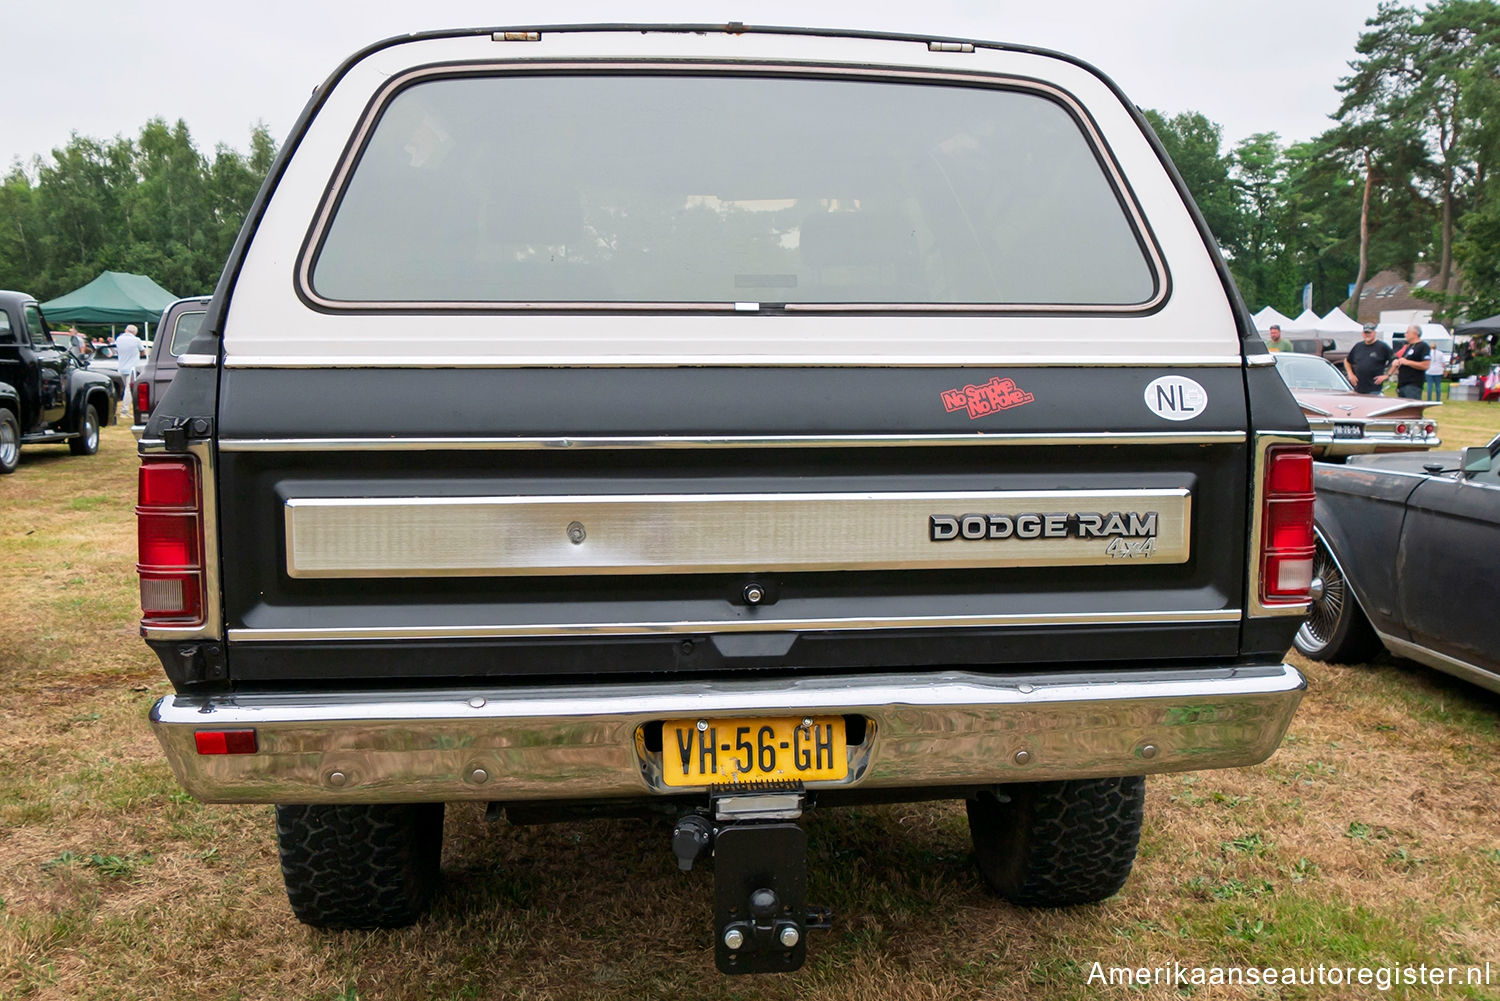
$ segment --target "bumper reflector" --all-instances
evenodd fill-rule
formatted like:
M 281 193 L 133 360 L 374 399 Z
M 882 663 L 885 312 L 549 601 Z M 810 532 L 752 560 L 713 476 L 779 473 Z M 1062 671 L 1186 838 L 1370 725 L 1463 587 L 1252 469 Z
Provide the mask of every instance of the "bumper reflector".
M 254 754 L 258 749 L 256 731 L 252 729 L 212 731 L 196 731 L 194 735 L 197 752 L 201 755 Z

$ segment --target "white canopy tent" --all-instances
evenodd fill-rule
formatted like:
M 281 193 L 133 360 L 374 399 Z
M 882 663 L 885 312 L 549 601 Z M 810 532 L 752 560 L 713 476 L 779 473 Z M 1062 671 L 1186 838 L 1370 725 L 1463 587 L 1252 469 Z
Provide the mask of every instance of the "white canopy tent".
M 1294 319 L 1281 324 L 1282 334 L 1293 335 L 1300 334 L 1313 335 L 1318 334 L 1321 318 L 1310 309 L 1306 309 Z
M 1319 321 L 1317 332 L 1322 336 L 1337 339 L 1353 334 L 1357 338 L 1362 332 L 1362 324 L 1351 318 L 1338 307 L 1335 307 Z
M 1252 319 L 1258 332 L 1264 335 L 1272 325 L 1279 325 L 1284 332 L 1292 321 L 1272 307 L 1266 306 L 1260 311 L 1252 315 Z

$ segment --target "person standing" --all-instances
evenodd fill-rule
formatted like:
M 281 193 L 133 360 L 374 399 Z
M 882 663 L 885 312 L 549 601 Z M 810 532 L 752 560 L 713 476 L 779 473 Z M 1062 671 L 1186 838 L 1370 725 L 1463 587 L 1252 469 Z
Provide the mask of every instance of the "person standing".
M 1426 375 L 1430 362 L 1430 346 L 1420 339 L 1420 327 L 1414 324 L 1407 327 L 1405 334 L 1405 344 L 1396 352 L 1391 364 L 1391 374 L 1395 375 L 1397 382 L 1397 395 L 1402 398 L 1421 399 Z
M 1443 382 L 1449 360 L 1449 355 L 1434 345 L 1431 349 L 1431 355 L 1426 374 L 1423 399 L 1427 401 L 1429 392 L 1432 401 L 1441 402 Z
M 1275 352 L 1283 352 L 1292 350 L 1290 342 L 1283 338 L 1282 331 L 1278 324 L 1272 324 L 1268 330 L 1268 350 Z
M 133 324 L 129 324 L 115 342 L 118 369 L 125 382 L 124 390 L 125 399 L 121 401 L 128 409 L 136 376 L 140 366 L 142 342 L 137 335 L 137 327 Z
M 1368 323 L 1363 326 L 1362 340 L 1351 348 L 1344 361 L 1345 371 L 1356 392 L 1366 394 L 1375 394 L 1381 391 L 1392 357 L 1391 347 L 1377 338 L 1376 324 Z

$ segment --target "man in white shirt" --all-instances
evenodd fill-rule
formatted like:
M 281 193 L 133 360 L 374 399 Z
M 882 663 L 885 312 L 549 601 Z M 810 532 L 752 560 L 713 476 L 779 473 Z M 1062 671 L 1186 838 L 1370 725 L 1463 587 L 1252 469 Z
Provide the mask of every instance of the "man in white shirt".
M 1441 403 L 1443 379 L 1449 359 L 1447 354 L 1434 345 L 1431 349 L 1429 364 L 1425 376 L 1423 400 L 1430 399 Z
M 140 367 L 143 342 L 137 337 L 137 328 L 134 324 L 126 325 L 124 332 L 117 337 L 115 342 L 118 369 L 125 382 L 125 399 L 121 401 L 128 409 L 135 380 Z

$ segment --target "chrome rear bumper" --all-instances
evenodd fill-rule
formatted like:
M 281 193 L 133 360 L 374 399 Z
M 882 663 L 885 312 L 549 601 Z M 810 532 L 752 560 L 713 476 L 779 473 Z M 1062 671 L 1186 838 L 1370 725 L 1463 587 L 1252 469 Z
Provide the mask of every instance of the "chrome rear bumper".
M 660 755 L 647 749 L 647 724 L 673 718 L 829 715 L 866 718 L 864 739 L 850 748 L 849 779 L 824 786 L 906 790 L 1243 766 L 1263 761 L 1277 748 L 1307 684 L 1289 664 L 1256 667 L 1181 669 L 1062 675 L 992 676 L 958 673 L 710 682 L 344 693 L 294 693 L 164 697 L 151 708 L 150 721 L 181 784 L 208 802 L 574 801 L 681 794 L 660 782 Z M 198 754 L 196 731 L 254 729 L 259 750 L 252 754 Z

